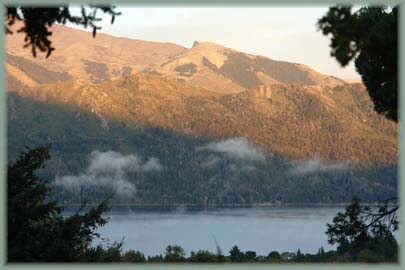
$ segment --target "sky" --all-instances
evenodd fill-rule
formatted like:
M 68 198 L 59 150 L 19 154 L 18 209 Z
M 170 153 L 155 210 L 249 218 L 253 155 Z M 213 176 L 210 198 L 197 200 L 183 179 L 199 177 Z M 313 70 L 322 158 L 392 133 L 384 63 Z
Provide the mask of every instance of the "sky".
M 317 31 L 316 22 L 328 10 L 328 6 L 320 7 L 250 7 L 149 7 L 117 6 L 117 10 L 123 13 L 115 18 L 115 22 L 111 25 L 110 17 L 105 17 L 99 25 L 103 27 L 99 32 L 121 37 L 126 37 L 151 41 L 166 42 L 172 42 L 190 48 L 195 40 L 212 42 L 247 53 L 265 56 L 272 59 L 305 64 L 322 73 L 346 79 L 355 79 L 360 78 L 352 63 L 343 69 L 330 55 L 330 37 L 323 36 L 321 32 Z

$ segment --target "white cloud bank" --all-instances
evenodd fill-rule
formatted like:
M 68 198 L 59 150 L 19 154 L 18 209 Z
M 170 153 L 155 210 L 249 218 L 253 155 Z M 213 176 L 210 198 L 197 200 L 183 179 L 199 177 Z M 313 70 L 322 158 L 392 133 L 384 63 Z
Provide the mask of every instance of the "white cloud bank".
M 157 158 L 150 158 L 144 163 L 139 156 L 132 154 L 126 155 L 113 151 L 100 152 L 96 150 L 91 153 L 89 157 L 90 161 L 88 166 L 85 170 L 85 172 L 76 176 L 72 175 L 67 175 L 61 177 L 57 176 L 53 185 L 59 186 L 72 191 L 80 191 L 81 188 L 92 187 L 108 187 L 112 189 L 117 196 L 124 197 L 129 197 L 134 195 L 136 191 L 135 185 L 127 179 L 127 173 L 134 172 L 140 172 L 159 171 L 164 169 Z
M 233 138 L 217 142 L 211 142 L 204 146 L 196 148 L 198 150 L 209 150 L 215 152 L 224 153 L 233 158 L 246 160 L 257 161 L 265 161 L 265 155 L 256 147 L 252 144 L 245 138 L 241 137 L 242 138 Z
M 209 167 L 214 166 L 221 162 L 221 158 L 218 157 L 213 155 L 210 155 L 209 157 L 205 159 L 206 160 L 201 163 L 201 165 L 204 167 Z
M 292 162 L 292 166 L 290 170 L 291 175 L 292 174 L 302 175 L 320 172 L 337 171 L 341 171 L 346 170 L 350 168 L 350 163 L 349 161 L 330 163 L 328 163 L 317 157 L 311 159 L 305 160 L 296 161 Z

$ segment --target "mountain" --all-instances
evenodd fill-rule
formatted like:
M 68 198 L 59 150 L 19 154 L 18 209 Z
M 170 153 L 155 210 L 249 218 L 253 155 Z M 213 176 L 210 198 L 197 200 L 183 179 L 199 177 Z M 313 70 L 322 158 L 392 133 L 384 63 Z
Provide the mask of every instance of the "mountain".
M 18 33 L 8 35 L 6 44 L 7 50 L 7 71 L 11 73 L 10 66 L 23 72 L 27 73 L 36 72 L 35 70 L 27 70 L 29 66 L 35 65 L 47 70 L 64 74 L 70 78 L 78 78 L 87 82 L 98 83 L 139 72 L 155 65 L 186 50 L 184 47 L 171 43 L 152 42 L 126 38 L 121 38 L 99 33 L 95 39 L 89 32 L 54 24 L 52 28 L 52 44 L 56 49 L 50 58 L 46 58 L 40 54 L 33 60 L 30 49 L 23 49 L 23 35 Z M 18 29 L 20 25 L 16 25 L 13 29 Z
M 304 65 L 273 60 L 265 57 L 247 54 L 209 42 L 197 42 L 189 49 L 174 44 L 125 39 L 99 34 L 94 40 L 89 33 L 57 25 L 52 41 L 57 49 L 49 59 L 32 59 L 29 50 L 23 50 L 13 35 L 7 40 L 8 140 L 8 154 L 10 159 L 15 158 L 25 145 L 32 146 L 52 143 L 53 157 L 48 168 L 43 173 L 50 182 L 62 175 L 82 175 L 92 151 L 114 151 L 129 155 L 135 152 L 140 160 L 153 160 L 161 170 L 130 173 L 139 193 L 130 200 L 139 203 L 204 203 L 208 201 L 218 203 L 296 202 L 341 202 L 350 200 L 354 194 L 368 201 L 376 201 L 396 192 L 398 155 L 397 124 L 377 114 L 364 86 L 358 83 L 349 83 L 334 77 L 321 74 Z M 92 189 L 90 196 L 97 197 L 100 191 Z M 67 203 L 72 194 L 62 196 Z
M 52 28 L 52 45 L 58 49 L 53 52 L 51 58 L 47 59 L 41 54 L 33 63 L 30 50 L 23 49 L 23 38 L 21 34 L 15 34 L 7 36 L 7 69 L 9 73 L 18 72 L 22 74 L 27 73 L 30 78 L 31 73 L 38 73 L 35 67 L 39 67 L 42 73 L 57 72 L 65 75 L 59 80 L 80 79 L 87 82 L 98 83 L 145 71 L 197 85 L 224 94 L 236 93 L 262 85 L 281 84 L 326 85 L 333 86 L 343 84 L 344 81 L 334 77 L 321 74 L 304 65 L 300 64 L 272 60 L 266 57 L 244 53 L 209 42 L 195 42 L 192 48 L 188 49 L 172 43 L 162 43 L 115 37 L 99 33 L 95 39 L 87 32 L 55 24 Z M 56 80 L 53 73 L 49 78 Z M 48 83 L 46 80 L 39 83 Z
M 157 67 L 151 69 L 151 72 L 162 75 L 167 77 L 174 78 L 196 85 L 202 86 L 220 93 L 236 93 L 262 85 L 283 84 L 294 84 L 328 86 L 342 85 L 344 81 L 334 77 L 321 74 L 311 69 L 305 65 L 273 60 L 266 57 L 253 55 L 240 52 L 209 42 L 198 42 L 196 41 L 191 49 L 185 51 Z

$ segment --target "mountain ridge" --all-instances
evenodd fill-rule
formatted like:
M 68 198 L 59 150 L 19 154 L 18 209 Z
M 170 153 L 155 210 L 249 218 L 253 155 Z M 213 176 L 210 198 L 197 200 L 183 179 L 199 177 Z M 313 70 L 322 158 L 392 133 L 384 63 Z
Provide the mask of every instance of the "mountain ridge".
M 335 85 L 344 83 L 344 81 L 318 72 L 302 64 L 291 63 L 283 61 L 276 61 L 264 56 L 243 53 L 212 42 L 195 42 L 191 48 L 186 48 L 175 43 L 147 41 L 129 38 L 117 37 L 101 33 L 94 38 L 86 31 L 59 25 L 52 26 L 53 34 L 53 45 L 57 48 L 48 60 L 42 54 L 35 59 L 36 64 L 54 71 L 68 73 L 70 76 L 94 83 L 99 83 L 105 81 L 140 72 L 149 72 L 156 73 L 184 81 L 189 81 L 193 84 L 209 88 L 220 93 L 236 93 L 261 84 L 284 83 L 291 83 L 300 82 L 306 84 Z M 28 50 L 23 49 L 22 34 L 14 34 L 7 37 L 7 53 L 12 56 L 23 57 L 26 61 L 33 60 Z M 254 69 L 254 72 L 242 80 L 238 80 L 239 74 L 235 74 L 235 65 L 243 64 L 245 69 Z M 281 78 L 277 74 L 280 67 L 288 70 L 282 74 L 297 73 L 293 79 Z M 226 60 L 231 60 L 236 63 L 225 63 Z M 192 72 L 197 66 L 198 72 Z

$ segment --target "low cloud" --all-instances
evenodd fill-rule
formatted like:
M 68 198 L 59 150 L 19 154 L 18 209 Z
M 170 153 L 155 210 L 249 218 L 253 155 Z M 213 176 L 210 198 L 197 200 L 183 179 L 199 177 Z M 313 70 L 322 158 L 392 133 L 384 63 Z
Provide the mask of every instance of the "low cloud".
M 265 155 L 257 147 L 252 144 L 246 139 L 242 137 L 243 138 L 233 138 L 217 142 L 211 142 L 204 146 L 196 148 L 199 150 L 207 150 L 220 153 L 224 153 L 230 157 L 238 159 L 256 161 L 265 161 Z
M 142 170 L 145 171 L 159 171 L 163 169 L 162 165 L 160 163 L 159 159 L 152 157 L 143 165 L 142 166 Z
M 210 167 L 218 164 L 219 162 L 220 164 L 221 158 L 213 155 L 211 155 L 205 159 L 201 164 L 201 166 L 206 167 Z
M 127 174 L 133 172 L 140 172 L 159 171 L 164 169 L 157 158 L 150 158 L 144 163 L 139 156 L 132 154 L 126 155 L 113 151 L 99 152 L 101 151 L 93 151 L 89 157 L 89 164 L 85 170 L 85 172 L 76 176 L 72 175 L 67 175 L 61 177 L 57 176 L 54 183 L 55 186 L 59 186 L 72 191 L 79 191 L 83 188 L 94 187 L 107 187 L 112 189 L 115 194 L 121 197 L 129 197 L 134 195 L 136 191 L 135 185 L 127 179 Z
M 337 171 L 341 171 L 346 170 L 350 168 L 350 162 L 348 161 L 340 162 L 336 162 L 332 163 L 323 161 L 323 160 L 318 157 L 316 157 L 312 159 L 296 161 L 292 162 L 292 165 L 290 171 L 291 174 L 303 175 L 308 174 L 320 172 Z

